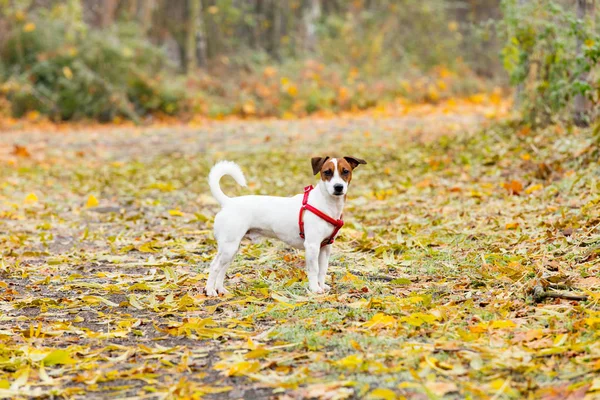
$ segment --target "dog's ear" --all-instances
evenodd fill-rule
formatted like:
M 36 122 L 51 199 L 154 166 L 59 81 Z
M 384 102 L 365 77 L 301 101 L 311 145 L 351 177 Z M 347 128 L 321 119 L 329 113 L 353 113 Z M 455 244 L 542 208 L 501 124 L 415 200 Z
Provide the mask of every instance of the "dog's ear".
M 354 157 L 349 156 L 345 156 L 344 158 L 350 165 L 352 169 L 355 169 L 358 165 L 363 164 L 367 164 L 367 162 L 365 160 Z
M 313 157 L 311 160 L 312 167 L 313 171 L 313 174 L 316 175 L 321 169 L 323 165 L 330 157 L 326 156 L 327 157 Z

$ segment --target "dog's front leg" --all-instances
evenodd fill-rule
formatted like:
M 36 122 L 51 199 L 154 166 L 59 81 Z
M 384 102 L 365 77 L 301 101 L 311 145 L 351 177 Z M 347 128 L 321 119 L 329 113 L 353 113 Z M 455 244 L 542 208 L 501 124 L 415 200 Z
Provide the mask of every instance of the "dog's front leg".
M 319 285 L 318 274 L 319 276 L 319 258 L 320 248 L 319 244 L 309 244 L 305 242 L 305 246 L 306 272 L 308 277 L 309 285 L 309 290 L 314 293 L 323 293 L 323 291 Z
M 319 258 L 319 266 L 318 283 L 320 287 L 323 291 L 328 291 L 331 287 L 325 283 L 325 281 L 327 274 L 330 254 L 331 252 L 331 245 L 326 245 L 320 249 Z

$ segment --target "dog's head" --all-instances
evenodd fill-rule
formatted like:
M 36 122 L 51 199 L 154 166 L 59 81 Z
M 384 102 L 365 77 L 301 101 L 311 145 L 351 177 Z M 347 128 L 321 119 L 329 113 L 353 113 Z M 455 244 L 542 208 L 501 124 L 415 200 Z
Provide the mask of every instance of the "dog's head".
M 311 161 L 314 175 L 320 173 L 321 179 L 324 183 L 328 193 L 333 196 L 344 196 L 347 192 L 348 186 L 352 178 L 352 172 L 359 164 L 368 164 L 364 160 L 354 157 L 348 156 L 341 158 L 331 158 L 327 156 L 325 157 L 313 157 Z

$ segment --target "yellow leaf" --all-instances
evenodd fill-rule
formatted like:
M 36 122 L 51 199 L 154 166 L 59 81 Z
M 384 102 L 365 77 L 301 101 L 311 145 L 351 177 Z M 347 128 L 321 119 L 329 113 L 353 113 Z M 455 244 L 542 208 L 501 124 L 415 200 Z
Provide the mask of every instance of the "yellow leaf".
M 91 208 L 96 207 L 99 205 L 99 201 L 98 200 L 94 195 L 90 195 L 86 203 L 86 208 Z
M 514 329 L 517 325 L 513 322 L 509 320 L 495 320 L 497 321 L 493 321 L 490 325 L 490 328 L 495 329 Z
M 397 320 L 392 316 L 388 316 L 382 313 L 377 313 L 368 321 L 363 325 L 371 329 L 375 328 L 392 327 L 397 324 Z
M 154 242 L 149 242 L 141 245 L 138 249 L 141 252 L 153 253 L 157 252 L 157 250 L 153 248 L 154 244 Z
M 600 318 L 598 317 L 591 317 L 585 319 L 586 324 L 593 328 L 595 325 L 600 326 Z
M 69 351 L 60 349 L 62 350 L 55 350 L 50 353 L 43 359 L 44 365 L 48 366 L 59 365 L 57 364 L 64 365 L 73 364 L 77 362 L 70 356 Z
M 70 80 L 73 78 L 73 74 L 71 69 L 68 66 L 64 66 L 62 70 L 65 77 Z
M 260 369 L 260 364 L 256 361 L 242 361 L 234 364 L 230 366 L 226 373 L 229 376 L 240 376 L 256 372 Z
M 270 353 L 270 351 L 261 346 L 245 354 L 245 358 L 248 359 L 256 359 L 263 358 Z
M 350 355 L 346 357 L 335 362 L 336 365 L 343 368 L 347 369 L 354 370 L 361 366 L 363 364 L 363 360 L 362 356 L 354 355 Z
M 517 222 L 513 222 L 506 224 L 506 229 L 511 230 L 516 229 L 519 225 L 519 223 Z
M 420 326 L 426 323 L 430 324 L 434 322 L 439 318 L 434 315 L 417 312 L 410 315 L 401 319 L 402 321 L 407 323 L 413 326 Z
M 506 381 L 506 380 L 499 378 L 497 379 L 496 379 L 491 382 L 490 381 L 490 386 L 495 390 L 499 390 L 505 385 Z
M 168 211 L 168 213 L 172 216 L 184 216 L 184 215 L 181 211 L 176 209 L 173 209 Z
M 33 193 L 31 193 L 26 196 L 25 201 L 26 204 L 32 204 L 37 202 L 38 201 L 38 197 Z
M 87 303 L 92 305 L 96 304 L 103 303 L 109 306 L 116 307 L 119 305 L 115 303 L 103 298 L 104 297 L 91 295 L 87 295 L 82 297 L 82 300 Z
M 0 380 L 0 389 L 9 389 L 10 387 L 10 383 L 6 380 Z
M 38 373 L 40 378 L 42 381 L 43 382 L 49 384 L 53 383 L 53 379 L 49 377 L 45 370 L 43 362 L 40 366 L 39 373 Z
M 525 191 L 528 194 L 530 194 L 536 191 L 543 189 L 543 185 L 541 184 L 535 184 L 537 185 L 533 185 L 527 188 Z
M 24 32 L 30 32 L 35 31 L 36 27 L 36 25 L 32 22 L 26 23 L 23 29 Z
M 383 388 L 379 388 L 372 391 L 367 395 L 366 399 L 373 400 L 394 400 L 398 397 L 397 396 L 395 392 L 389 389 Z

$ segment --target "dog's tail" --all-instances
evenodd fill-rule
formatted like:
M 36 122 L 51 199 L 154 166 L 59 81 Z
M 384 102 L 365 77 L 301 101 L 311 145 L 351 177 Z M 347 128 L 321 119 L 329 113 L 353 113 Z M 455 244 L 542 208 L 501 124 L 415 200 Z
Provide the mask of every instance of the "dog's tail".
M 208 179 L 211 192 L 215 199 L 222 205 L 230 199 L 222 190 L 219 183 L 220 179 L 225 175 L 229 175 L 233 177 L 236 182 L 243 187 L 247 186 L 246 180 L 242 171 L 236 163 L 229 161 L 220 161 L 211 168 Z

